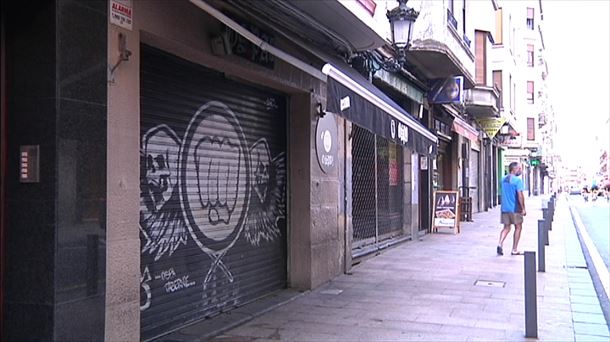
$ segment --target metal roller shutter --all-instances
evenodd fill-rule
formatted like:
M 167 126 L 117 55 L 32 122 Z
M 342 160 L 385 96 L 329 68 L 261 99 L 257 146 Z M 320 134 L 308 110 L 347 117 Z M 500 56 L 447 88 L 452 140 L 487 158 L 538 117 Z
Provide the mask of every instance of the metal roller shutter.
M 278 94 L 224 79 L 221 74 L 146 46 L 142 46 L 141 71 L 140 235 L 141 239 L 141 328 L 143 339 L 150 339 L 196 320 L 211 316 L 286 286 L 286 222 L 285 215 L 286 181 L 286 98 Z

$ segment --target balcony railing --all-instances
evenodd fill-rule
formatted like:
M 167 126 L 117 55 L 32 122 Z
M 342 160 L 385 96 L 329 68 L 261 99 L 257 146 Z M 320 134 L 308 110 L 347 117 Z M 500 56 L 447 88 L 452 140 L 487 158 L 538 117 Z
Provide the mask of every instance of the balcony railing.
M 470 48 L 471 48 L 471 41 L 467 36 L 465 33 L 463 36 L 464 43 Z
M 450 25 L 457 31 L 458 27 L 458 25 L 457 21 L 453 15 L 453 14 L 448 8 L 447 10 L 447 23 Z

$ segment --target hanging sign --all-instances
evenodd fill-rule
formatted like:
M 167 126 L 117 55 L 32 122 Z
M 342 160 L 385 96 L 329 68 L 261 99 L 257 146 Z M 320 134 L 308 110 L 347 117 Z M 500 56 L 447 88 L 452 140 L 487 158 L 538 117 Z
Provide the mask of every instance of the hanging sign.
M 434 83 L 431 89 L 428 93 L 428 99 L 429 103 L 438 104 L 463 103 L 463 90 L 464 76 L 456 76 L 438 80 Z
M 434 192 L 433 200 L 432 223 L 432 228 L 433 232 L 437 232 L 441 229 L 449 230 L 455 234 L 458 230 L 459 221 L 458 212 L 459 196 L 457 191 L 444 191 L 439 190 Z
M 318 162 L 323 172 L 326 173 L 330 172 L 335 166 L 337 158 L 338 144 L 338 130 L 334 115 L 330 113 L 326 113 L 323 117 L 318 118 L 316 129 L 316 149 Z
M 489 137 L 491 139 L 493 139 L 505 122 L 506 123 L 507 119 L 503 117 L 499 118 L 483 118 L 477 119 L 477 121 L 481 127 Z
M 113 24 L 132 31 L 133 11 L 132 13 L 133 7 L 132 0 L 110 0 L 109 3 L 110 8 L 109 12 L 110 18 L 110 22 Z

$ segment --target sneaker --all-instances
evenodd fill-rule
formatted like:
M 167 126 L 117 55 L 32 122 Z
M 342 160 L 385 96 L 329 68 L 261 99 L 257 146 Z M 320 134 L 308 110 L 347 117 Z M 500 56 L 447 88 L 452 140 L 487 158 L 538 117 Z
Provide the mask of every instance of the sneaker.
M 503 255 L 503 251 L 501 246 L 497 246 L 497 254 L 499 255 Z

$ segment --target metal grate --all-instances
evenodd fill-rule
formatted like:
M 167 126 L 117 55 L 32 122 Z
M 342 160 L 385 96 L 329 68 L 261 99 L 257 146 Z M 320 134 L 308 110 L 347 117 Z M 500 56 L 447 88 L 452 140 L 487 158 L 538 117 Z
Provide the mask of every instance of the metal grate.
M 361 241 L 376 238 L 376 218 L 375 163 L 375 135 L 367 130 L 354 125 L 353 128 L 352 173 L 353 239 L 355 248 L 358 241 Z
M 402 198 L 402 155 L 400 147 L 381 137 L 377 137 L 378 192 L 378 215 L 379 235 L 381 240 L 385 237 L 390 237 L 402 229 L 402 209 L 403 205 Z
M 353 248 L 359 248 L 366 245 L 374 244 L 388 238 L 398 235 L 402 228 L 403 216 L 402 166 L 403 160 L 401 147 L 354 124 L 352 152 L 352 164 Z

